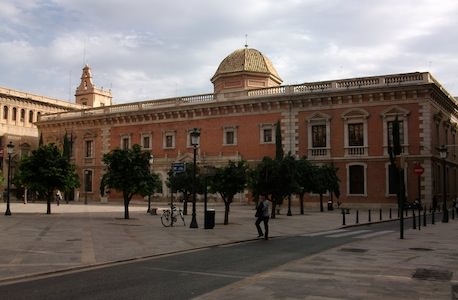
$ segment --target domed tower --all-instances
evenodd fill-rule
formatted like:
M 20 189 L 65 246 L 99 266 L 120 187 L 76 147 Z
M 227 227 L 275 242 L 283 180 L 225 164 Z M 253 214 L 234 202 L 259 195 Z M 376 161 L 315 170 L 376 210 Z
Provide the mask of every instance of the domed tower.
M 237 91 L 251 89 L 272 87 L 281 85 L 282 81 L 270 60 L 259 51 L 251 48 L 246 47 L 234 51 L 221 62 L 217 70 L 211 80 L 214 86 L 214 93 Z
M 80 85 L 77 87 L 75 97 L 76 103 L 84 106 L 91 107 L 107 106 L 111 105 L 112 99 L 111 91 L 109 89 L 108 91 L 101 89 L 96 88 L 92 81 L 91 68 L 86 64 L 84 68 L 82 73 Z

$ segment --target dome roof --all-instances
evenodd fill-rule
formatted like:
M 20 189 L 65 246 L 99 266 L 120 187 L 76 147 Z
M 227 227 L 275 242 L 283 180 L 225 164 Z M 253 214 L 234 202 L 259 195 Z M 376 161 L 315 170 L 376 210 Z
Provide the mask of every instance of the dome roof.
M 282 81 L 270 60 L 259 51 L 255 49 L 249 48 L 243 48 L 234 51 L 223 60 L 220 64 L 217 70 L 211 80 L 213 83 L 220 75 L 228 75 L 234 73 L 246 72 L 255 73 L 259 73 L 268 75 L 272 77 L 280 83 Z

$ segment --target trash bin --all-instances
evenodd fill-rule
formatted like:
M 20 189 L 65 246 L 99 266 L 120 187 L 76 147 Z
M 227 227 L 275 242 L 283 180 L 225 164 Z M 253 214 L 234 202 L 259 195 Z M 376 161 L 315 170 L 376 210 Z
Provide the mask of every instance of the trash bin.
M 207 210 L 205 213 L 205 229 L 213 229 L 215 225 L 215 210 L 213 209 L 207 209 Z
M 327 207 L 328 211 L 332 211 L 333 209 L 333 203 L 330 199 L 327 204 Z

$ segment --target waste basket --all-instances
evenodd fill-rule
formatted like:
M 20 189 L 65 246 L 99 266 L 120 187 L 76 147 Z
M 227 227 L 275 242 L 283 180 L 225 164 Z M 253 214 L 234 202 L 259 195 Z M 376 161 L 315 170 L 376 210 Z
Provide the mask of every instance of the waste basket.
M 213 209 L 207 209 L 207 210 L 205 213 L 205 229 L 213 229 L 215 225 L 215 210 Z
M 333 203 L 330 199 L 327 204 L 327 207 L 328 211 L 334 210 L 333 209 Z

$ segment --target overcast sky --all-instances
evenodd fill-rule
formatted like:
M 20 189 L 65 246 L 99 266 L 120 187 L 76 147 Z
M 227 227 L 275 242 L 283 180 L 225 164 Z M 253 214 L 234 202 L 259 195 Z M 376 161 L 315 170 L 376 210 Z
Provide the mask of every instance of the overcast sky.
M 210 79 L 223 59 L 233 51 L 244 46 L 246 33 L 249 47 L 258 49 L 271 60 L 285 84 L 420 71 L 430 71 L 452 95 L 458 96 L 458 0 L 383 0 L 375 1 L 353 0 L 169 0 L 0 0 L 0 86 L 72 101 L 85 63 L 91 65 L 94 82 L 98 87 L 111 88 L 114 103 L 121 103 L 188 95 L 211 93 L 213 89 Z

